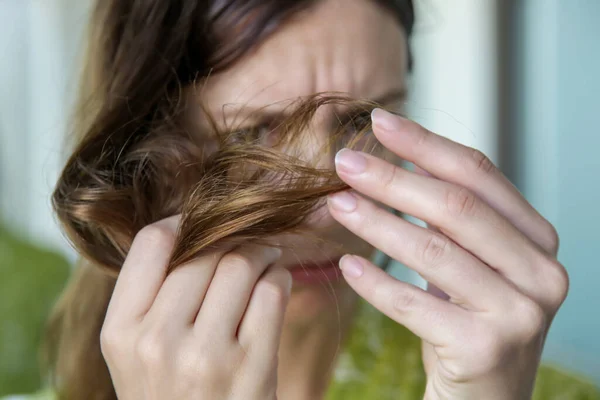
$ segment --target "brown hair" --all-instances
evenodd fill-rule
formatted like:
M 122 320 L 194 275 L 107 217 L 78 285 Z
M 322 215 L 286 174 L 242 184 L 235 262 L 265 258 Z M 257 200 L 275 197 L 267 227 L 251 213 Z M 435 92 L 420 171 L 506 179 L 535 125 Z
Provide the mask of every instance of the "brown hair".
M 59 179 L 52 199 L 55 210 L 69 238 L 84 258 L 57 305 L 48 325 L 45 362 L 57 394 L 64 399 L 116 399 L 114 390 L 100 350 L 99 334 L 116 277 L 136 233 L 144 226 L 171 215 L 183 214 L 172 257 L 171 269 L 187 261 L 225 240 L 233 242 L 262 239 L 266 236 L 299 228 L 325 195 L 345 188 L 332 171 L 320 169 L 301 159 L 301 153 L 287 151 L 298 147 L 299 138 L 309 129 L 314 112 L 325 103 L 346 103 L 361 115 L 373 108 L 374 104 L 351 100 L 337 94 L 317 94 L 294 105 L 289 119 L 278 122 L 277 131 L 283 133 L 274 147 L 263 147 L 260 132 L 231 129 L 219 130 L 213 122 L 203 137 L 209 137 L 216 145 L 214 150 L 192 130 L 183 116 L 186 108 L 194 106 L 183 91 L 210 75 L 226 69 L 250 51 L 289 18 L 312 5 L 316 0 L 147 0 L 98 0 L 91 20 L 87 64 L 83 75 L 80 105 L 74 127 L 77 143 Z M 368 118 L 359 119 L 350 117 L 333 136 L 324 153 L 356 142 L 358 137 L 346 138 L 342 133 L 348 123 L 363 133 L 368 129 Z M 412 1 L 377 0 L 393 11 L 409 34 L 413 23 Z

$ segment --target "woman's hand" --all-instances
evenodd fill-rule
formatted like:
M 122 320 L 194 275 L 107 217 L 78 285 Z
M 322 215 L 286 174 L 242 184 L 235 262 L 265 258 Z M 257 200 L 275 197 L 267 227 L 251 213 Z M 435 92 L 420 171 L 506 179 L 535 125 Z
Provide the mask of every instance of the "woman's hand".
M 414 269 L 432 284 L 428 292 L 394 279 L 366 260 L 355 256 L 345 256 L 340 263 L 344 276 L 357 293 L 394 320 L 404 325 L 424 340 L 424 361 L 428 379 L 425 399 L 460 399 L 513 400 L 530 399 L 545 338 L 552 319 L 568 293 L 568 279 L 565 269 L 556 259 L 558 239 L 555 229 L 524 199 L 516 189 L 482 153 L 429 132 L 417 124 L 381 110 L 374 110 L 373 115 L 374 133 L 383 145 L 404 159 L 412 162 L 432 175 L 413 173 L 366 154 L 343 150 L 335 157 L 338 175 L 353 188 L 371 198 L 437 227 L 436 231 L 414 226 L 366 199 L 348 191 L 329 197 L 329 208 L 334 218 L 352 231 L 395 259 Z
M 158 399 L 252 399 L 260 400 L 276 398 L 277 371 L 277 356 L 283 319 L 292 283 L 290 274 L 286 269 L 270 267 L 281 255 L 281 250 L 254 245 L 243 246 L 232 252 L 209 254 L 176 269 L 166 277 L 166 271 L 175 236 L 177 219 L 170 218 L 144 228 L 136 237 L 119 276 L 101 333 L 102 352 L 107 362 L 119 400 Z

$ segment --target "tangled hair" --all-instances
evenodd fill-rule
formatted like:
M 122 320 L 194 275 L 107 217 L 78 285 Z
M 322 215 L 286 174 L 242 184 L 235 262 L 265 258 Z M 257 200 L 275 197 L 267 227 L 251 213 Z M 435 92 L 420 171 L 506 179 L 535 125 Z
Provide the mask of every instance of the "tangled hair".
M 209 128 L 200 135 L 193 131 L 184 117 L 187 108 L 202 106 L 191 102 L 184 91 L 215 73 L 226 70 L 294 15 L 310 7 L 316 0 L 98 0 L 91 20 L 87 62 L 83 77 L 80 103 L 74 127 L 77 143 L 59 179 L 52 199 L 55 210 L 70 240 L 83 258 L 49 321 L 44 360 L 57 394 L 62 399 L 117 399 L 100 349 L 99 334 L 116 278 L 135 235 L 144 226 L 176 214 L 182 216 L 171 260 L 171 270 L 224 242 L 259 241 L 269 236 L 302 228 L 305 220 L 326 195 L 346 188 L 332 170 L 318 168 L 315 160 L 303 159 L 300 143 L 310 132 L 314 114 L 324 104 L 341 104 L 353 110 L 332 134 L 322 151 L 325 156 L 344 146 L 360 146 L 372 150 L 377 147 L 369 138 L 369 113 L 376 104 L 353 100 L 334 93 L 314 95 L 292 104 L 289 118 L 277 123 L 275 144 L 264 146 L 264 132 L 238 129 L 234 126 L 219 130 L 208 112 L 203 113 Z M 409 35 L 414 19 L 411 0 L 376 0 L 395 14 Z

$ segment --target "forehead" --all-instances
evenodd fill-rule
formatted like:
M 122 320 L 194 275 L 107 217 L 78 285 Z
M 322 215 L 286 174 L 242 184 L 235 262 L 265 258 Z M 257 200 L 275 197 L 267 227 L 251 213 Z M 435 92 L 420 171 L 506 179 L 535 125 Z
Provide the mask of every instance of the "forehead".
M 243 107 L 260 108 L 275 103 L 280 103 L 317 93 L 332 91 L 343 92 L 357 98 L 374 98 L 390 91 L 404 89 L 407 66 L 407 49 L 406 36 L 395 16 L 372 0 L 322 0 L 308 10 L 297 15 L 268 38 L 254 51 L 226 71 L 209 77 L 201 86 L 201 98 L 211 112 L 218 113 L 229 106 L 235 108 Z

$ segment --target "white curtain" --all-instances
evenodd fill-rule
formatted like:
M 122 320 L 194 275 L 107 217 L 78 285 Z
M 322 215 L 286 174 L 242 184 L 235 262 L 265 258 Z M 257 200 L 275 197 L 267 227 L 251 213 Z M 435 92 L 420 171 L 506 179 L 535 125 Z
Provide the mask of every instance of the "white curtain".
M 485 152 L 495 163 L 499 162 L 498 117 L 499 80 L 497 27 L 499 6 L 497 0 L 415 0 L 417 20 L 411 45 L 414 56 L 414 67 L 411 77 L 410 97 L 407 106 L 409 116 L 432 131 Z M 425 282 L 413 271 L 395 264 L 392 269 L 392 274 L 404 280 L 423 286 Z M 423 223 L 409 217 L 411 221 L 418 224 Z
M 410 116 L 431 130 L 467 145 L 480 149 L 494 161 L 498 161 L 498 72 L 497 15 L 498 0 L 416 0 L 417 23 L 412 43 L 415 59 L 411 97 L 408 106 Z
M 51 211 L 49 198 L 64 158 L 62 147 L 75 86 L 79 52 L 85 24 L 88 1 L 48 0 L 0 0 L 0 142 L 0 209 L 2 219 L 19 234 L 46 246 L 60 249 L 68 255 L 73 255 L 60 234 Z

